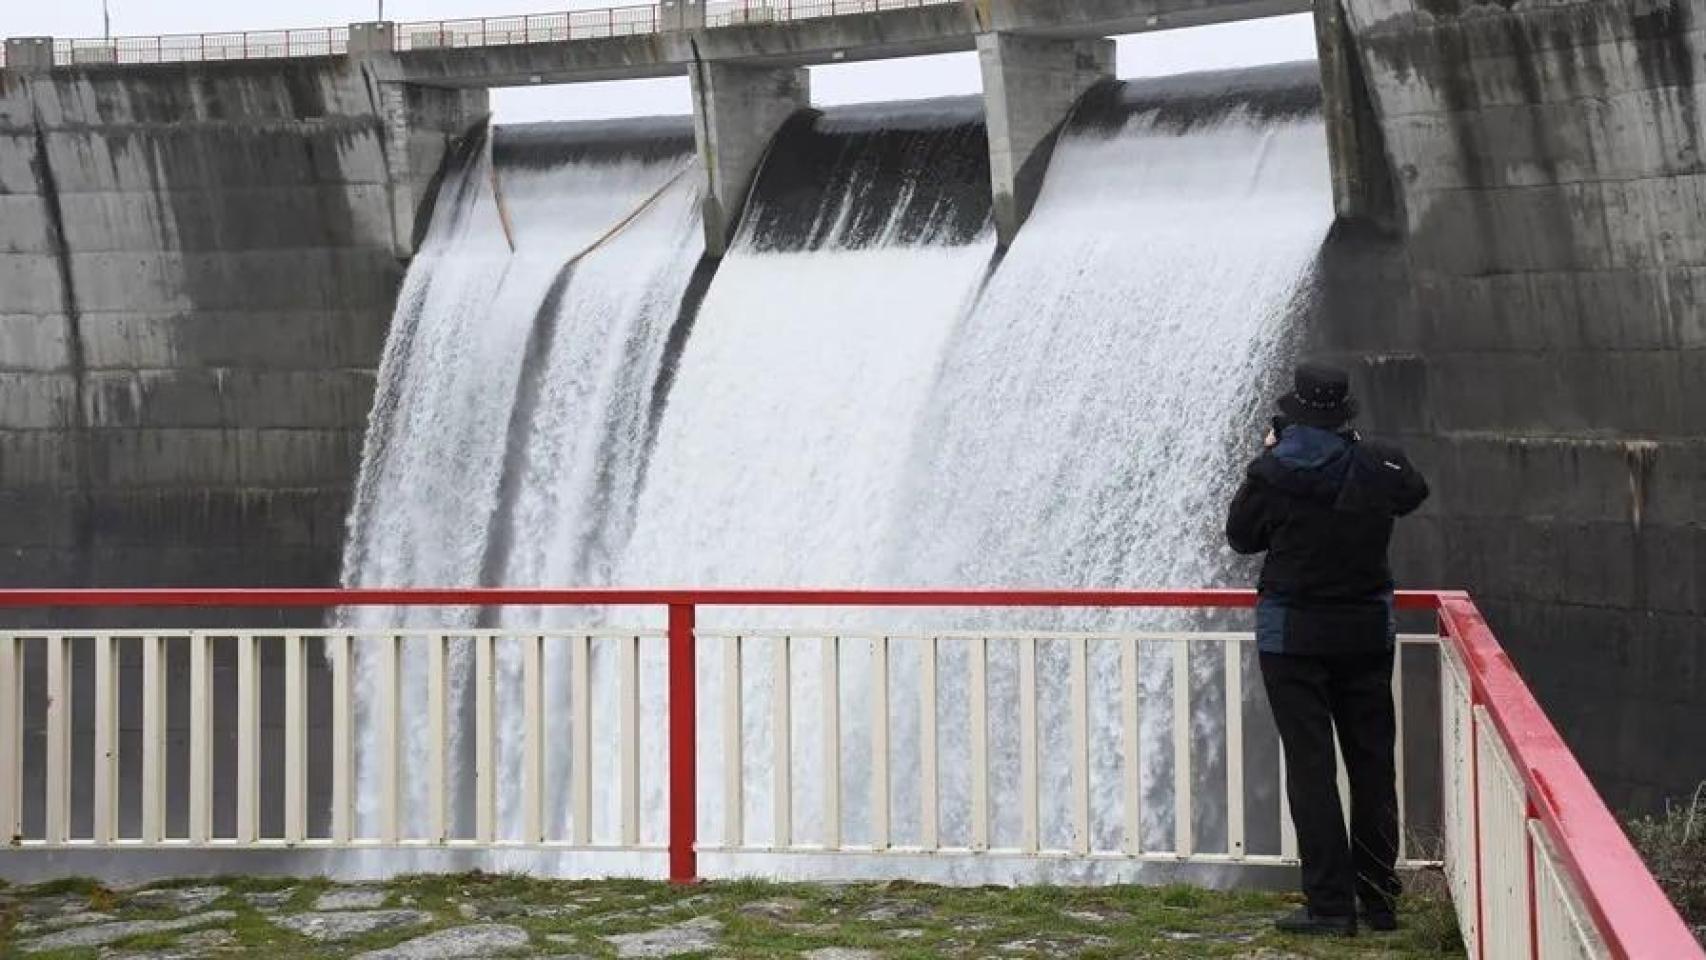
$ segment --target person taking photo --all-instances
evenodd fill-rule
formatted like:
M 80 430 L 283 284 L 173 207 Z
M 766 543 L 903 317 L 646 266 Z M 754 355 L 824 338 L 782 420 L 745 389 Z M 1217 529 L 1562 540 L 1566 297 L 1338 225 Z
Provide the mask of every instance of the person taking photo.
M 1230 545 L 1239 554 L 1266 553 L 1258 585 L 1257 636 L 1261 673 L 1284 750 L 1287 792 L 1297 837 L 1305 906 L 1275 922 L 1282 933 L 1354 935 L 1360 923 L 1372 930 L 1396 929 L 1398 825 L 1395 760 L 1396 717 L 1391 687 L 1396 646 L 1396 628 L 1388 550 L 1395 520 L 1414 511 L 1427 499 L 1429 486 L 1399 448 L 1362 439 L 1350 426 L 1358 410 L 1344 370 L 1308 362 L 1295 369 L 1293 390 L 1278 400 L 1280 414 L 1231 504 L 1225 532 Z M 1337 783 L 1335 731 L 1344 757 L 1351 797 L 1348 836 Z

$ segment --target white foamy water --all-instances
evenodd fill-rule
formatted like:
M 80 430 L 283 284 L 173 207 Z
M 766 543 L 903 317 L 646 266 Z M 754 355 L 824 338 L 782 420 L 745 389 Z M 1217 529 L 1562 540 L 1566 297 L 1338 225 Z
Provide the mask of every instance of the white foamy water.
M 523 364 L 535 316 L 582 224 L 609 224 L 672 174 L 668 162 L 591 169 L 579 162 L 530 175 L 529 210 L 579 204 L 575 216 L 540 217 L 538 238 L 556 257 L 492 245 L 495 219 L 477 190 L 414 266 L 387 357 L 349 555 L 353 584 L 472 583 L 662 586 L 1201 586 L 1224 582 L 1231 568 L 1219 535 L 1222 512 L 1288 331 L 1288 319 L 1332 218 L 1324 137 L 1319 120 L 1255 120 L 1236 112 L 1180 131 L 1141 113 L 1113 131 L 1077 131 L 1062 138 L 1032 219 L 991 277 L 992 237 L 950 245 L 926 232 L 877 231 L 878 241 L 842 244 L 834 227 L 812 250 L 764 250 L 748 236 L 719 266 L 685 348 L 648 460 L 646 428 L 657 367 L 698 246 L 690 190 L 673 190 L 617 241 L 623 257 L 589 256 L 569 279 L 548 357 Z M 870 832 L 867 659 L 859 640 L 842 649 L 842 836 L 856 844 Z M 945 641 L 940 676 L 943 842 L 964 844 L 970 835 L 964 647 Z M 747 842 L 769 838 L 773 748 L 768 692 L 774 641 L 750 639 L 744 705 Z M 1120 821 L 1117 662 L 1092 654 L 1092 827 L 1097 847 L 1114 847 Z M 795 647 L 794 839 L 810 844 L 824 832 L 815 711 L 817 649 L 807 641 Z M 898 643 L 891 649 L 895 843 L 919 834 L 916 654 Z M 1065 648 L 1042 643 L 1039 666 L 1045 795 L 1041 826 L 1045 846 L 1066 843 Z M 720 643 L 700 646 L 701 838 L 723 839 Z M 647 644 L 642 672 L 642 839 L 660 841 L 665 831 L 660 647 Z M 1017 756 L 1015 656 L 1002 644 L 991 646 L 992 780 L 998 794 L 1017 795 Z M 1142 622 L 1134 616 L 997 618 L 957 612 L 905 614 L 916 625 L 1115 626 Z M 826 612 L 709 611 L 702 626 L 809 626 Z M 614 659 L 608 650 L 593 663 L 594 713 L 615 716 Z M 501 716 L 500 783 L 519 782 L 519 716 Z M 826 223 L 844 223 L 868 186 L 855 180 L 820 206 Z M 593 835 L 614 840 L 617 791 L 596 789 Z M 1016 804 L 995 803 L 992 841 L 1011 845 L 1019 829 Z M 594 742 L 595 784 L 615 783 L 614 743 Z M 1164 750 L 1146 750 L 1146 783 L 1171 783 Z M 1145 703 L 1167 696 L 1167 669 L 1145 669 Z M 546 780 L 561 783 L 568 747 L 553 739 Z M 563 697 L 549 694 L 548 729 L 568 728 Z M 1145 713 L 1149 738 L 1168 737 L 1164 716 Z M 1150 813 L 1145 830 L 1165 836 L 1171 818 Z M 811 872 L 809 860 L 777 861 L 777 871 Z M 373 782 L 364 768 L 363 811 L 373 810 Z M 628 626 L 643 618 L 631 612 L 605 614 Z M 499 683 L 517 687 L 511 661 Z
M 564 583 L 567 571 L 600 564 L 613 532 L 601 500 L 633 498 L 649 400 L 669 331 L 703 244 L 691 156 L 684 152 L 646 160 L 617 152 L 569 163 L 504 167 L 494 186 L 489 154 L 446 181 L 428 238 L 409 271 L 384 359 L 346 554 L 345 579 L 350 586 Z M 403 653 L 404 769 L 424 771 L 427 758 L 424 649 L 410 641 Z M 465 643 L 452 647 L 451 756 L 462 757 L 470 657 Z M 372 830 L 378 802 L 377 756 L 368 738 L 358 748 L 358 826 Z M 500 766 L 518 772 L 521 722 L 517 697 L 498 698 Z M 365 656 L 358 671 L 358 721 L 369 739 L 376 734 L 377 663 Z M 428 808 L 424 777 L 405 777 L 405 822 L 420 826 Z M 474 611 L 403 613 L 404 621 L 474 626 Z M 500 685 L 518 687 L 519 653 L 500 643 L 497 666 Z M 356 611 L 352 627 L 396 626 L 396 611 Z M 511 797 L 500 813 L 509 822 L 518 815 Z M 510 249 L 497 197 L 515 243 Z M 547 667 L 561 670 L 559 650 Z
M 1244 458 L 1255 449 L 1257 411 L 1267 405 L 1266 382 L 1286 343 L 1290 318 L 1332 216 L 1323 128 L 1317 120 L 1266 123 L 1238 113 L 1181 134 L 1140 113 L 1116 131 L 1071 133 L 1059 145 L 1034 213 L 950 349 L 919 430 L 899 522 L 887 531 L 886 573 L 905 583 L 1063 587 L 1201 587 L 1227 584 L 1232 565 L 1219 531 Z M 1119 665 L 1114 649 L 1091 651 L 1092 835 L 1100 848 L 1115 848 L 1121 823 Z M 1170 792 L 1170 668 L 1160 661 L 1144 667 L 1145 782 L 1160 789 L 1144 827 L 1152 842 L 1165 846 L 1171 839 Z M 1042 781 L 1070 783 L 1065 643 L 1041 644 Z M 993 835 L 1011 844 L 1018 837 L 1018 731 L 1011 712 L 992 717 L 995 795 Z M 1158 622 L 1154 615 L 1107 613 L 1024 617 L 1025 626 L 1128 626 Z M 1045 791 L 1042 830 L 1047 845 L 1069 845 L 1071 791 Z M 963 831 L 970 779 L 956 770 L 948 778 L 950 832 Z M 1008 650 L 991 673 L 997 699 L 1017 698 L 1015 654 Z M 1198 743 L 1218 752 L 1218 711 L 1201 709 Z M 944 669 L 944 703 L 963 702 L 962 671 Z M 944 754 L 969 748 L 963 724 L 944 728 Z M 1199 750 L 1198 773 L 1221 761 Z M 1216 658 L 1198 673 L 1212 688 Z

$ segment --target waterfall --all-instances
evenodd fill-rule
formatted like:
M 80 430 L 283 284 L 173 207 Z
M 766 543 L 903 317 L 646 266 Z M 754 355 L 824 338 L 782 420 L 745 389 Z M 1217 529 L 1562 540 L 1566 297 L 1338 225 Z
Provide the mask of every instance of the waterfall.
M 681 301 L 702 251 L 690 126 L 673 120 L 497 130 L 488 148 L 477 144 L 445 178 L 428 234 L 407 275 L 383 361 L 345 560 L 345 581 L 349 586 L 560 582 L 601 564 L 623 537 L 623 513 L 600 504 L 634 498 L 648 421 L 647 411 Z M 370 827 L 378 799 L 370 711 L 377 701 L 375 665 L 369 656 L 358 667 L 358 723 L 368 738 L 358 745 L 358 823 Z M 404 714 L 424 715 L 424 657 L 406 648 L 403 659 Z M 469 651 L 463 643 L 452 649 L 453 707 L 465 721 Z M 475 611 L 418 611 L 423 623 L 475 626 Z M 418 762 L 426 752 L 424 723 L 404 724 L 405 755 Z M 395 626 L 393 611 L 361 611 L 353 627 Z M 417 818 L 426 810 L 423 783 L 414 779 L 404 805 Z M 501 723 L 519 730 L 513 698 L 501 700 Z M 519 669 L 512 652 L 503 652 L 497 672 L 508 681 Z M 451 722 L 451 755 L 462 755 L 461 722 Z M 518 737 L 508 736 L 499 745 L 512 765 Z
M 1012 248 L 998 257 L 990 224 L 987 147 L 979 102 L 955 100 L 802 113 L 788 123 L 765 159 L 737 239 L 698 302 L 688 295 L 700 249 L 684 139 L 654 136 L 641 151 L 590 145 L 635 142 L 634 130 L 595 130 L 549 150 L 567 131 L 510 135 L 529 162 L 477 154 L 446 183 L 427 245 L 411 270 L 383 368 L 345 572 L 350 584 L 1145 586 L 1222 584 L 1236 572 L 1217 531 L 1241 458 L 1247 454 L 1333 213 L 1313 65 L 1114 85 L 1088 98 L 1058 142 L 1033 215 Z M 1117 666 L 1097 655 L 1091 667 L 1093 834 L 1106 847 L 1120 822 Z M 753 642 L 745 707 L 748 841 L 762 842 L 769 819 L 766 645 Z M 701 649 L 701 837 L 721 837 L 719 650 Z M 1040 645 L 1044 778 L 1065 784 L 1064 650 Z M 843 835 L 854 844 L 870 829 L 868 743 L 852 713 L 843 751 Z M 913 614 L 919 626 L 1121 627 L 1156 622 L 1128 615 L 1013 618 L 954 611 Z M 897 721 L 892 759 L 896 843 L 917 834 L 916 731 Z M 941 757 L 967 755 L 961 649 L 943 644 Z M 795 741 L 795 837 L 809 842 L 819 830 L 815 751 Z M 943 842 L 966 842 L 969 775 L 950 761 L 943 770 Z M 662 838 L 662 737 L 645 737 L 644 840 Z M 997 711 L 991 733 L 992 783 L 1017 790 L 1014 720 Z M 661 718 L 660 648 L 644 647 L 642 709 Z M 1043 841 L 1059 844 L 1069 822 L 1064 789 L 1045 799 Z M 1014 696 L 1013 658 L 991 648 L 991 702 Z M 632 226 L 565 271 L 564 262 L 637 206 L 648 205 Z M 517 246 L 508 250 L 488 181 L 494 157 Z M 858 701 L 868 678 L 844 648 L 843 700 Z M 895 673 L 896 718 L 918 695 L 913 671 Z M 991 839 L 1011 843 L 1018 811 L 996 805 Z M 514 772 L 520 722 L 505 720 L 499 761 Z M 1145 752 L 1152 791 L 1172 782 L 1164 751 Z M 755 626 L 752 611 L 710 611 L 706 627 Z M 1166 695 L 1170 671 L 1145 670 L 1145 700 Z M 594 682 L 595 712 L 613 711 L 611 683 Z M 615 799 L 594 810 L 594 833 L 609 834 Z M 811 697 L 816 672 L 796 670 L 796 696 Z M 598 742 L 594 769 L 613 765 L 612 745 Z M 1171 815 L 1152 813 L 1144 829 L 1164 835 Z M 794 611 L 791 618 L 837 616 L 857 627 L 848 612 Z M 512 614 L 504 624 L 536 623 L 537 612 Z M 547 764 L 566 770 L 564 747 Z

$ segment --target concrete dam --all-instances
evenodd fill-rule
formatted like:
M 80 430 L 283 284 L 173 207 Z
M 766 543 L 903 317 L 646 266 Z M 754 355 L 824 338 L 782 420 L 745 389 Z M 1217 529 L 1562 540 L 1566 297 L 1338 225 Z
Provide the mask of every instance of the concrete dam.
M 1646 811 L 1706 780 L 1706 761 L 1678 749 L 1706 719 L 1706 438 L 1700 425 L 1706 340 L 1698 72 L 1706 5 L 1690 0 L 1319 0 L 1320 63 L 1117 84 L 1107 35 L 1303 11 L 1309 3 L 1193 0 L 992 0 L 778 23 L 716 24 L 697 2 L 659 7 L 655 29 L 557 41 L 430 47 L 388 23 L 353 26 L 341 53 L 219 63 L 71 63 L 51 40 L 10 40 L 0 90 L 0 579 L 9 586 L 825 581 L 1125 586 L 1237 582 L 1245 573 L 1211 545 L 1224 497 L 1286 358 L 1307 351 L 1351 368 L 1371 432 L 1402 441 L 1438 491 L 1396 543 L 1401 583 L 1472 590 L 1610 803 Z M 685 74 L 693 81 L 693 118 L 487 131 L 488 87 Z M 807 65 L 976 49 L 981 99 L 814 111 Z M 788 444 L 787 471 L 757 469 L 753 452 Z

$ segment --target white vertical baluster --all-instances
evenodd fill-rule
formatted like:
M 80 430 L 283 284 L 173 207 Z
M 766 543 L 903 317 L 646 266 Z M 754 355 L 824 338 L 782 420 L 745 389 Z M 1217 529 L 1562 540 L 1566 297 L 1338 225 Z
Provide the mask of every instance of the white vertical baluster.
M 1192 824 L 1192 785 L 1189 644 L 1181 639 L 1174 641 L 1173 666 L 1174 811 L 1175 821 L 1175 854 L 1181 858 L 1190 856 L 1193 851 Z
M 632 848 L 639 844 L 639 818 L 640 796 L 639 764 L 641 728 L 640 723 L 638 669 L 639 637 L 623 637 L 621 641 L 620 672 L 621 732 L 621 827 L 622 845 Z
M 744 765 L 743 722 L 743 688 L 741 670 L 743 639 L 737 635 L 728 638 L 724 644 L 722 722 L 722 732 L 724 747 L 724 846 L 733 849 L 744 845 L 744 804 L 743 783 Z
M 939 847 L 939 798 L 940 786 L 938 748 L 937 692 L 938 638 L 933 635 L 921 638 L 920 708 L 921 822 L 921 846 L 928 851 Z
M 164 839 L 166 800 L 166 721 L 167 716 L 165 654 L 162 637 L 157 636 L 143 636 L 143 685 L 142 792 L 142 841 L 156 844 Z
M 1088 724 L 1087 638 L 1080 636 L 1071 638 L 1069 678 L 1071 705 L 1071 759 L 1073 786 L 1073 815 L 1074 819 L 1073 850 L 1082 856 L 1089 853 L 1090 841 L 1089 737 Z
M 889 704 L 888 637 L 880 635 L 872 638 L 871 692 L 872 730 L 871 824 L 872 828 L 871 846 L 875 850 L 886 850 L 890 845 Z
M 19 641 L 14 634 L 0 634 L 0 846 L 11 844 L 21 834 L 22 782 L 22 754 L 21 750 L 22 710 Z
M 1403 660 L 1404 646 L 1401 641 L 1395 646 L 1392 685 L 1396 724 L 1395 756 L 1396 790 L 1399 829 L 1398 840 L 1398 857 L 1401 862 L 1407 858 L 1407 836 L 1408 832 L 1407 815 L 1405 766 L 1405 723 L 1403 689 Z
M 427 679 L 429 768 L 427 774 L 429 797 L 428 841 L 443 844 L 450 836 L 447 742 L 448 724 L 446 711 L 448 701 L 447 638 L 439 634 L 429 634 L 425 639 L 427 646 Z
M 299 844 L 306 838 L 307 822 L 306 680 L 305 639 L 301 634 L 290 634 L 285 639 L 284 717 L 285 729 L 285 766 L 283 772 L 285 788 L 284 840 Z
M 774 657 L 772 670 L 773 752 L 772 762 L 773 782 L 774 847 L 781 850 L 792 845 L 792 791 L 791 772 L 792 762 L 791 719 L 791 637 L 783 636 L 774 639 Z
M 1034 853 L 1039 849 L 1038 794 L 1037 693 L 1036 684 L 1036 642 L 1033 636 L 1019 639 L 1019 689 L 1020 707 L 1019 720 L 1021 807 L 1021 852 Z
M 971 773 L 971 849 L 976 850 L 987 850 L 989 846 L 989 788 L 987 671 L 988 637 L 973 638 L 969 655 L 969 690 Z
M 385 844 L 396 844 L 400 834 L 400 771 L 402 726 L 399 658 L 401 638 L 393 633 L 374 638 L 380 648 L 379 735 L 381 739 L 379 752 L 381 786 L 380 793 L 379 840 Z
M 475 840 L 480 843 L 491 843 L 495 836 L 495 798 L 496 780 L 494 751 L 495 723 L 495 709 L 493 683 L 494 663 L 494 637 L 487 632 L 474 637 L 475 655 Z
M 118 819 L 118 686 L 114 660 L 114 637 L 98 633 L 93 639 L 95 644 L 94 723 L 94 794 L 93 839 L 100 843 L 109 843 L 117 839 Z
M 70 722 L 71 716 L 69 659 L 67 655 L 67 638 L 62 635 L 51 635 L 46 638 L 47 699 L 45 741 L 46 763 L 46 795 L 44 817 L 45 841 L 50 844 L 61 844 L 68 840 L 70 809 L 70 763 L 71 759 Z
M 1243 740 L 1242 638 L 1225 639 L 1224 654 L 1224 696 L 1225 719 L 1224 723 L 1226 768 L 1227 854 L 1239 860 L 1245 856 L 1245 834 Z
M 338 844 L 348 843 L 353 835 L 352 696 L 354 666 L 350 636 L 345 633 L 328 636 L 326 644 L 332 671 L 331 709 L 332 713 L 332 790 L 331 839 Z
M 237 672 L 238 727 L 236 839 L 241 843 L 251 843 L 258 838 L 259 810 L 259 706 L 258 637 L 247 633 L 234 635 L 237 646 Z
M 524 720 L 525 726 L 524 783 L 526 792 L 524 800 L 525 844 L 538 844 L 544 841 L 544 707 L 542 678 L 543 636 L 534 635 L 519 638 L 524 645 Z
M 592 746 L 591 723 L 591 638 L 583 634 L 572 638 L 571 697 L 573 748 L 571 782 L 574 844 L 588 847 L 592 841 L 591 818 L 591 760 Z
M 212 837 L 212 759 L 214 751 L 212 718 L 213 676 L 209 636 L 194 631 L 188 638 L 190 667 L 189 680 L 189 808 L 188 831 L 191 843 L 207 843 Z
M 839 636 L 829 636 L 824 639 L 822 673 L 822 707 L 824 787 L 823 800 L 824 839 L 822 844 L 827 851 L 841 848 L 841 822 L 840 705 Z
M 1297 839 L 1289 801 L 1285 751 L 1282 744 L 1279 769 L 1280 839 L 1282 858 L 1289 860 L 1297 858 Z
M 1139 674 L 1140 640 L 1132 636 L 1121 638 L 1121 704 L 1124 754 L 1122 772 L 1124 827 L 1124 853 L 1135 856 L 1142 854 L 1142 758 L 1139 717 Z

